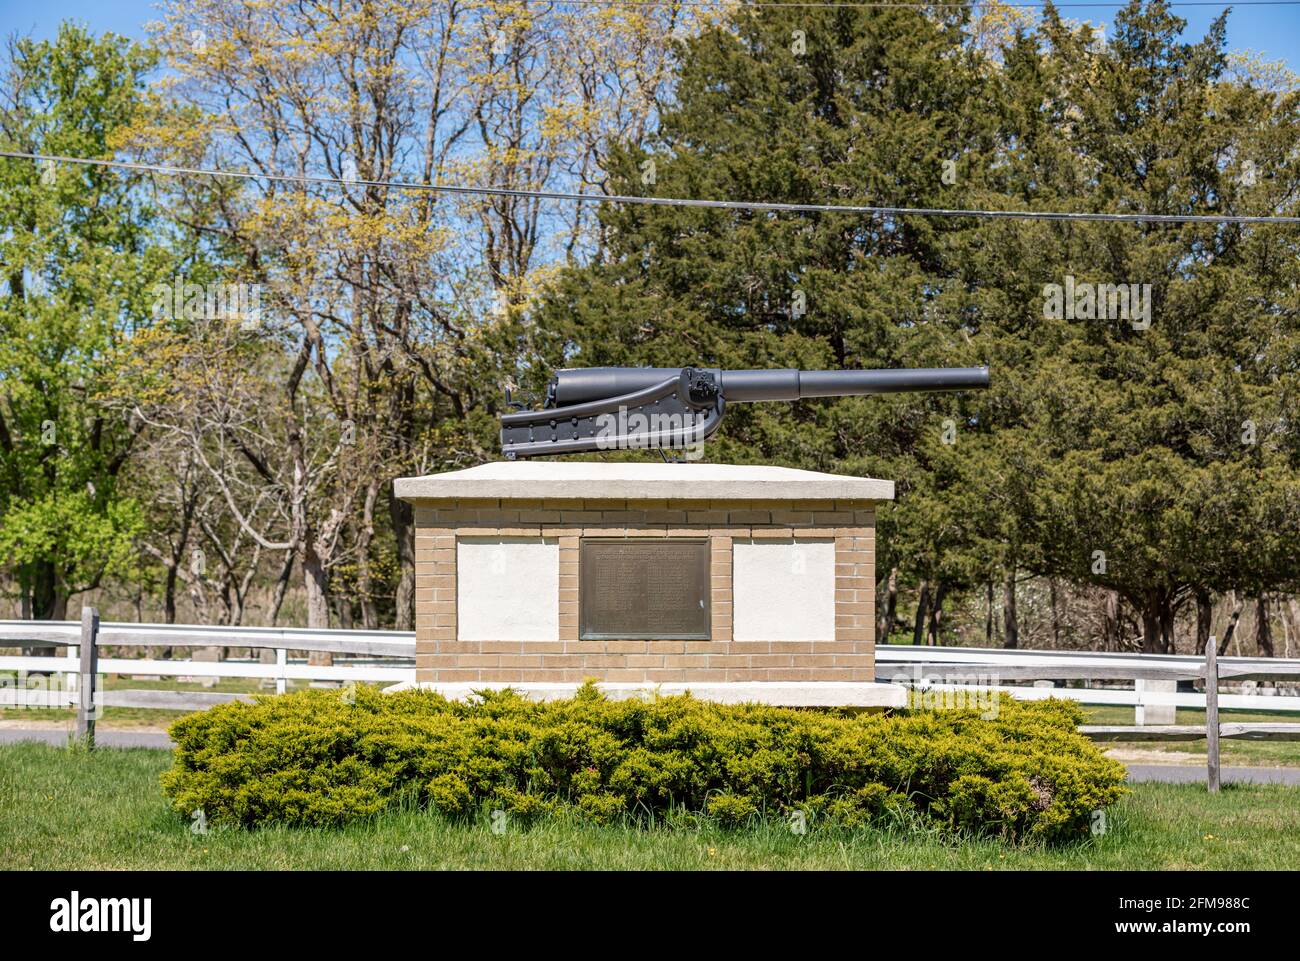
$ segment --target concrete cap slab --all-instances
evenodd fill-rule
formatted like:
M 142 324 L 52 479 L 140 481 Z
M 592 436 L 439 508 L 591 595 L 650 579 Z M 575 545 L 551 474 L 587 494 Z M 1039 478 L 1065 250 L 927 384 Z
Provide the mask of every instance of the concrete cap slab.
M 405 500 L 476 498 L 515 499 L 585 499 L 798 500 L 892 500 L 895 486 L 892 481 L 763 465 L 735 465 L 649 462 L 624 463 L 522 460 L 493 462 L 462 470 L 395 480 L 395 494 Z

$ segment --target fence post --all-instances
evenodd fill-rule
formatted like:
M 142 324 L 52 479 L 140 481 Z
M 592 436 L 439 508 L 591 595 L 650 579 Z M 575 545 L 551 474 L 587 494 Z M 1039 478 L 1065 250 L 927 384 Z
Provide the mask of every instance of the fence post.
M 97 636 L 100 616 L 94 607 L 82 607 L 80 646 L 80 667 L 78 687 L 78 702 L 76 722 L 76 735 L 79 740 L 83 740 L 88 748 L 94 747 L 96 681 L 98 656 L 97 647 Z
M 1208 639 L 1205 651 L 1205 680 L 1208 789 L 1210 793 L 1218 793 L 1220 786 L 1220 763 L 1218 694 L 1219 678 L 1217 666 L 1217 645 L 1216 638 L 1212 636 Z
M 1145 681 L 1142 677 L 1134 680 L 1135 700 L 1135 726 L 1145 726 L 1146 721 L 1144 700 L 1145 690 Z
M 285 668 L 287 664 L 287 650 L 283 648 L 277 648 L 276 653 L 277 674 L 276 681 L 276 694 L 284 694 L 286 691 L 286 685 Z

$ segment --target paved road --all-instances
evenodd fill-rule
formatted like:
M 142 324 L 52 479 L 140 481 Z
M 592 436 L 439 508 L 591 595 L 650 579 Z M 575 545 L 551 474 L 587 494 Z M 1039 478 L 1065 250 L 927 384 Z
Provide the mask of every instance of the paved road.
M 101 747 L 128 747 L 169 748 L 173 746 L 166 733 L 112 730 L 96 731 L 95 743 Z M 60 729 L 2 729 L 0 733 L 0 744 L 11 743 L 22 741 L 37 741 L 60 747 L 66 745 L 71 731 Z
M 1205 766 L 1127 763 L 1130 781 L 1138 782 L 1151 781 L 1171 783 L 1204 783 L 1206 776 Z M 1280 768 L 1238 767 L 1221 767 L 1221 782 L 1226 783 L 1276 783 L 1300 785 L 1300 767 Z M 96 745 L 106 747 L 127 747 L 170 748 L 172 744 L 165 733 L 147 731 L 101 730 L 96 733 Z M 22 741 L 38 741 L 56 746 L 64 746 L 68 741 L 69 731 L 61 729 L 0 729 L 0 744 Z

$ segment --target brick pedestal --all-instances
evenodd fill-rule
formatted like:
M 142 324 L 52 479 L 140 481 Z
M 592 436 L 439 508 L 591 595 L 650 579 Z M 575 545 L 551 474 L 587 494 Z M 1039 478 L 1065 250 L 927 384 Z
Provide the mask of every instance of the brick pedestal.
M 889 482 L 775 468 L 680 464 L 520 463 L 490 464 L 464 471 L 398 481 L 397 493 L 415 506 L 417 681 L 429 683 L 576 683 L 593 678 L 614 683 L 874 682 L 875 508 L 893 493 Z M 584 538 L 707 540 L 709 552 L 707 640 L 659 638 L 585 640 L 581 638 L 579 558 Z M 456 571 L 468 544 L 492 544 L 502 543 L 499 579 L 490 580 L 491 597 L 468 594 Z M 736 618 L 737 552 L 758 544 L 791 549 L 772 555 L 748 553 L 779 561 L 744 591 L 762 615 Z M 468 605 L 491 604 L 489 620 L 515 636 L 467 638 Z M 805 555 L 825 561 L 811 573 L 803 565 Z M 792 566 L 788 586 L 778 571 L 788 557 Z M 474 632 L 482 632 L 483 616 L 474 616 Z M 738 622 L 753 636 L 736 637 Z M 512 621 L 511 604 L 519 605 L 520 617 Z

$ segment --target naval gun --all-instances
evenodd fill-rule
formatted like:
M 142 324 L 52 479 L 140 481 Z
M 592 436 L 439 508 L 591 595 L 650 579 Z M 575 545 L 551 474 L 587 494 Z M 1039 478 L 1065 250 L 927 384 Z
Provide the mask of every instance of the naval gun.
M 684 449 L 700 443 L 718 429 L 728 404 L 925 391 L 955 391 L 988 388 L 990 380 L 988 367 L 956 368 L 803 371 L 796 369 L 725 370 L 710 368 L 599 367 L 558 370 L 551 379 L 541 410 L 515 409 L 500 416 L 502 453 L 509 459 L 619 449 Z M 512 402 L 507 392 L 507 406 L 523 407 Z

